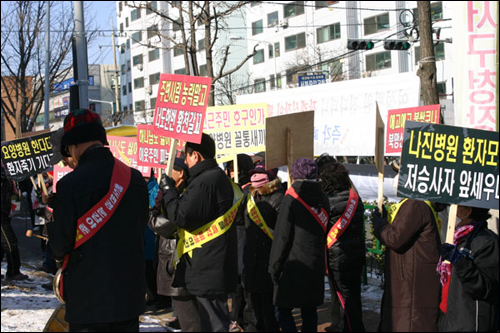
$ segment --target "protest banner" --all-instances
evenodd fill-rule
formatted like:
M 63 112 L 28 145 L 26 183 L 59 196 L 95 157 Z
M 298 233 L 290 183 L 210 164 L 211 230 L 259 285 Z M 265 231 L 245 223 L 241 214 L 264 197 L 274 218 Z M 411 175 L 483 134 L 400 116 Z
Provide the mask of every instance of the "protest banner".
M 205 77 L 170 74 L 161 74 L 160 79 L 153 121 L 153 133 L 157 135 L 172 138 L 170 153 L 176 155 L 176 148 L 179 140 L 196 143 L 200 144 L 202 135 L 205 113 L 208 103 L 212 79 Z M 166 173 L 170 176 L 173 166 L 174 158 L 169 158 L 167 166 Z
M 154 134 L 154 130 L 153 125 L 137 125 L 137 132 L 136 145 L 137 153 L 137 162 L 138 166 L 143 166 L 164 168 L 166 166 L 162 163 L 167 160 L 170 154 L 171 145 L 173 140 L 169 137 L 161 136 Z M 182 145 L 181 141 L 178 141 L 178 145 L 175 150 L 182 149 Z
M 51 133 L 47 132 L 36 136 L 27 137 L 10 141 L 1 142 L 2 150 L 2 160 L 5 166 L 6 174 L 9 178 L 19 181 L 31 176 L 51 170 L 52 166 L 48 162 L 52 155 L 52 147 L 49 141 Z
M 265 150 L 266 137 L 265 124 L 265 120 L 268 116 L 267 103 L 253 103 L 251 104 L 231 105 L 211 107 L 207 107 L 203 131 L 210 134 L 216 143 L 217 155 L 225 155 L 243 153 L 252 153 Z
M 266 154 L 265 167 L 267 170 L 282 166 L 287 165 L 288 169 L 288 175 L 290 176 L 291 167 L 295 160 L 300 157 L 304 157 L 313 159 L 314 139 L 314 111 L 298 113 L 268 118 L 266 120 Z M 287 186 L 291 186 L 291 182 L 289 178 Z
M 440 116 L 441 114 L 440 109 L 441 107 L 439 103 L 434 105 L 430 105 L 417 107 L 398 109 L 388 110 L 388 115 L 386 124 L 387 132 L 386 130 L 385 154 L 391 156 L 395 155 L 399 156 L 402 152 L 404 129 L 406 121 L 414 121 L 438 124 L 440 123 Z
M 53 183 L 52 185 L 53 193 L 56 193 L 57 183 L 60 179 L 61 179 L 67 174 L 73 171 L 74 170 L 69 167 L 65 166 L 62 166 L 62 163 L 58 163 L 60 164 L 55 164 L 53 168 Z
M 402 156 L 402 161 L 398 186 L 398 196 L 454 204 L 491 209 L 499 209 L 499 170 L 498 166 L 499 140 L 498 132 L 485 131 L 466 128 L 415 122 L 410 121 L 406 123 Z
M 457 205 L 494 209 L 498 210 L 499 204 L 499 132 L 494 132 L 449 126 L 408 121 L 405 126 L 401 168 L 398 186 L 398 196 L 451 204 L 449 214 L 446 238 L 447 243 L 453 243 Z

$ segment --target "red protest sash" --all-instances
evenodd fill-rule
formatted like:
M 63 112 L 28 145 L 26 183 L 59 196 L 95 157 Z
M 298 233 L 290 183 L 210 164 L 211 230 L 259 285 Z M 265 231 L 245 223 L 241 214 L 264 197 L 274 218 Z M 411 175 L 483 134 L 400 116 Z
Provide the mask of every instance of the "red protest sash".
M 311 214 L 316 220 L 323 230 L 325 233 L 329 217 L 328 212 L 324 209 L 322 207 L 318 213 L 315 208 L 313 208 L 307 204 L 304 200 L 301 199 L 293 188 L 294 187 L 290 187 L 286 192 L 285 195 L 289 195 L 291 196 L 302 204 Z
M 346 208 L 340 217 L 336 222 L 330 229 L 327 236 L 327 245 L 328 249 L 338 240 L 345 231 L 351 222 L 354 216 L 354 214 L 357 208 L 359 197 L 357 193 L 351 189 L 350 192 Z
M 115 211 L 122 199 L 130 184 L 131 168 L 115 158 L 114 161 L 115 161 L 109 189 L 106 195 L 86 213 L 77 220 L 77 229 L 74 249 L 76 249 L 87 241 L 93 236 L 107 223 Z M 69 260 L 70 255 L 68 253 L 65 257 L 61 270 L 64 272 Z M 61 274 L 59 287 L 60 294 L 63 298 L 63 274 Z

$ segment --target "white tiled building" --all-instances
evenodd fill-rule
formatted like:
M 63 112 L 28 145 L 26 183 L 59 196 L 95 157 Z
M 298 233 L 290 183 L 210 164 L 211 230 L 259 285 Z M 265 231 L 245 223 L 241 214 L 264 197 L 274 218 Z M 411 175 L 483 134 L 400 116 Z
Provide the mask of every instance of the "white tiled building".
M 298 76 L 313 71 L 325 73 L 327 81 L 354 79 L 373 76 L 389 75 L 416 70 L 420 56 L 419 42 L 411 42 L 412 46 L 406 51 L 388 51 L 384 49 L 383 39 L 407 39 L 403 33 L 404 28 L 399 17 L 411 22 L 406 30 L 409 34 L 413 26 L 411 13 L 416 13 L 416 1 L 307 1 L 267 2 L 253 2 L 227 20 L 227 28 L 219 34 L 214 54 L 215 58 L 229 44 L 231 57 L 228 68 L 232 68 L 256 47 L 259 53 L 232 77 L 232 84 L 229 90 L 236 94 L 255 93 L 298 86 Z M 180 32 L 169 22 L 161 19 L 145 7 L 150 6 L 157 8 L 174 19 L 178 19 L 178 10 L 161 1 L 132 2 L 145 5 L 139 9 L 128 6 L 126 1 L 117 1 L 119 34 L 121 77 L 121 108 L 126 114 L 133 110 L 134 121 L 138 123 L 151 122 L 156 98 L 160 73 L 186 73 L 183 54 L 172 49 L 170 42 L 155 35 L 153 31 L 157 29 L 179 38 Z M 443 104 L 452 106 L 443 99 L 453 91 L 453 57 L 452 44 L 441 42 L 436 47 L 437 81 Z M 439 39 L 444 40 L 451 37 L 452 1 L 439 1 L 431 3 L 434 28 L 441 28 Z M 206 75 L 205 52 L 203 48 L 204 26 L 198 26 L 196 34 L 200 75 Z M 376 44 L 372 50 L 351 51 L 347 49 L 347 39 L 370 39 Z M 221 90 L 216 86 L 216 104 L 227 103 L 221 100 Z

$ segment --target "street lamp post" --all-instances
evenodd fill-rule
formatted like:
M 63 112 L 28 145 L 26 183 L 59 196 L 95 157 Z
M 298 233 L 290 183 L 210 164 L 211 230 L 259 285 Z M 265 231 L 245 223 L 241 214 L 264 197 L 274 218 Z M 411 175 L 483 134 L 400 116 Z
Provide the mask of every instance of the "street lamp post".
M 267 44 L 267 45 L 272 47 L 274 64 L 274 76 L 275 88 L 277 88 L 277 73 L 276 60 L 276 56 L 274 46 L 274 44 L 270 42 L 261 40 L 251 39 L 246 38 L 242 37 L 230 37 L 230 40 L 242 40 L 255 41 L 255 42 Z

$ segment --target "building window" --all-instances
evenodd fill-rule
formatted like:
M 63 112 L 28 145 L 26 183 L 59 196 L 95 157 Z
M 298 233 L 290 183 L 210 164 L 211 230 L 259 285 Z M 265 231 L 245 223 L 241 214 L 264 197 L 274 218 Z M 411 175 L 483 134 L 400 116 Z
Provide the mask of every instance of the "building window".
M 154 74 L 149 75 L 149 85 L 151 85 L 158 84 L 160 79 L 160 74 L 159 72 Z
M 326 8 L 335 4 L 339 3 L 339 1 L 315 1 L 315 8 L 316 10 L 324 8 Z
M 128 82 L 128 92 L 131 93 L 132 91 L 132 83 L 130 82 Z
M 343 74 L 343 63 L 338 60 L 334 60 L 321 64 L 321 70 L 329 73 L 332 78 L 333 79 L 337 78 Z
M 142 36 L 141 31 L 139 31 L 137 32 L 132 34 L 132 44 L 138 43 L 138 42 L 142 41 Z
M 124 29 L 123 23 L 120 23 L 120 33 L 123 33 Z
M 184 54 L 184 50 L 182 46 L 178 46 L 174 48 L 174 57 L 178 57 L 176 56 L 182 55 Z
M 266 26 L 270 27 L 277 26 L 279 22 L 279 18 L 277 10 L 276 12 L 274 12 L 267 14 L 268 25 Z
M 129 59 L 127 62 L 127 71 L 130 71 L 131 69 L 131 62 Z
M 129 20 L 127 16 L 125 19 L 125 27 L 128 28 L 129 26 Z
M 258 64 L 263 63 L 265 59 L 264 56 L 264 51 L 262 48 L 260 51 L 259 49 L 253 58 L 253 64 Z
M 389 20 L 389 16 L 388 12 L 377 16 L 364 19 L 364 35 L 368 35 L 376 33 L 381 31 L 388 30 L 390 29 Z
M 122 95 L 125 96 L 127 95 L 127 89 L 126 85 L 123 85 L 122 88 Z
M 198 51 L 202 51 L 206 49 L 206 47 L 205 38 L 198 40 L 197 46 L 198 50 Z
M 317 44 L 341 38 L 340 23 L 336 23 L 331 25 L 320 28 L 317 29 Z
M 199 75 L 202 76 L 207 76 L 207 65 L 201 65 L 199 68 Z
M 178 69 L 174 71 L 174 74 L 179 74 L 184 75 L 186 72 L 185 68 L 180 68 L 182 69 Z
M 306 47 L 305 46 L 305 33 L 301 33 L 296 35 L 286 37 L 285 40 L 285 51 L 289 51 L 298 49 Z
M 388 52 L 384 52 L 368 55 L 366 57 L 366 70 L 369 71 L 373 71 L 378 70 L 387 69 L 392 67 L 391 60 L 391 51 L 386 51 Z
M 152 13 L 154 13 L 154 11 L 157 11 L 157 1 L 150 1 L 152 2 L 148 2 L 146 9 L 146 15 L 148 15 Z
M 177 22 L 172 22 L 173 28 L 174 33 L 176 31 L 182 30 L 181 29 L 181 27 L 179 23 Z
M 125 53 L 125 44 L 121 44 L 120 48 L 120 52 L 121 54 Z
M 156 104 L 157 97 L 153 98 L 151 98 L 150 101 L 151 108 L 155 108 Z
M 133 59 L 132 64 L 133 62 L 133 66 L 136 66 L 140 64 L 142 65 L 143 63 L 143 56 L 141 53 L 140 55 L 134 56 Z
M 141 12 L 139 8 L 137 8 L 131 11 L 131 21 L 134 21 L 140 18 L 141 18 Z
M 438 94 L 440 99 L 445 99 L 446 97 L 446 82 L 438 82 L 437 84 L 437 88 Z
M 254 81 L 254 87 L 255 93 L 265 92 L 266 90 L 266 84 L 265 79 L 259 79 Z
M 253 22 L 252 25 L 252 35 L 255 35 L 259 34 L 263 32 L 263 20 L 258 20 L 260 21 Z
M 147 28 L 147 37 L 148 39 L 157 35 L 158 31 L 158 27 L 157 25 L 153 25 Z
M 278 42 L 274 43 L 274 51 L 275 57 L 279 57 L 280 55 L 280 44 L 281 43 Z
M 143 100 L 139 101 L 136 101 L 135 104 L 135 111 L 141 111 L 145 110 L 145 101 Z
M 269 59 L 272 59 L 274 56 L 274 48 L 273 44 L 269 44 L 268 47 L 268 55 Z
M 159 59 L 160 55 L 159 49 L 155 49 L 153 50 L 148 52 L 148 56 L 149 62 Z
M 134 89 L 136 89 L 143 88 L 144 86 L 144 79 L 145 78 L 142 77 L 134 79 Z
M 285 5 L 284 10 L 284 17 L 286 18 L 304 14 L 304 1 L 296 1 Z
M 434 50 L 436 61 L 445 60 L 445 44 L 443 43 L 441 43 L 436 46 L 434 46 Z M 419 46 L 417 47 L 415 47 L 415 64 L 418 64 L 421 59 L 421 47 Z

